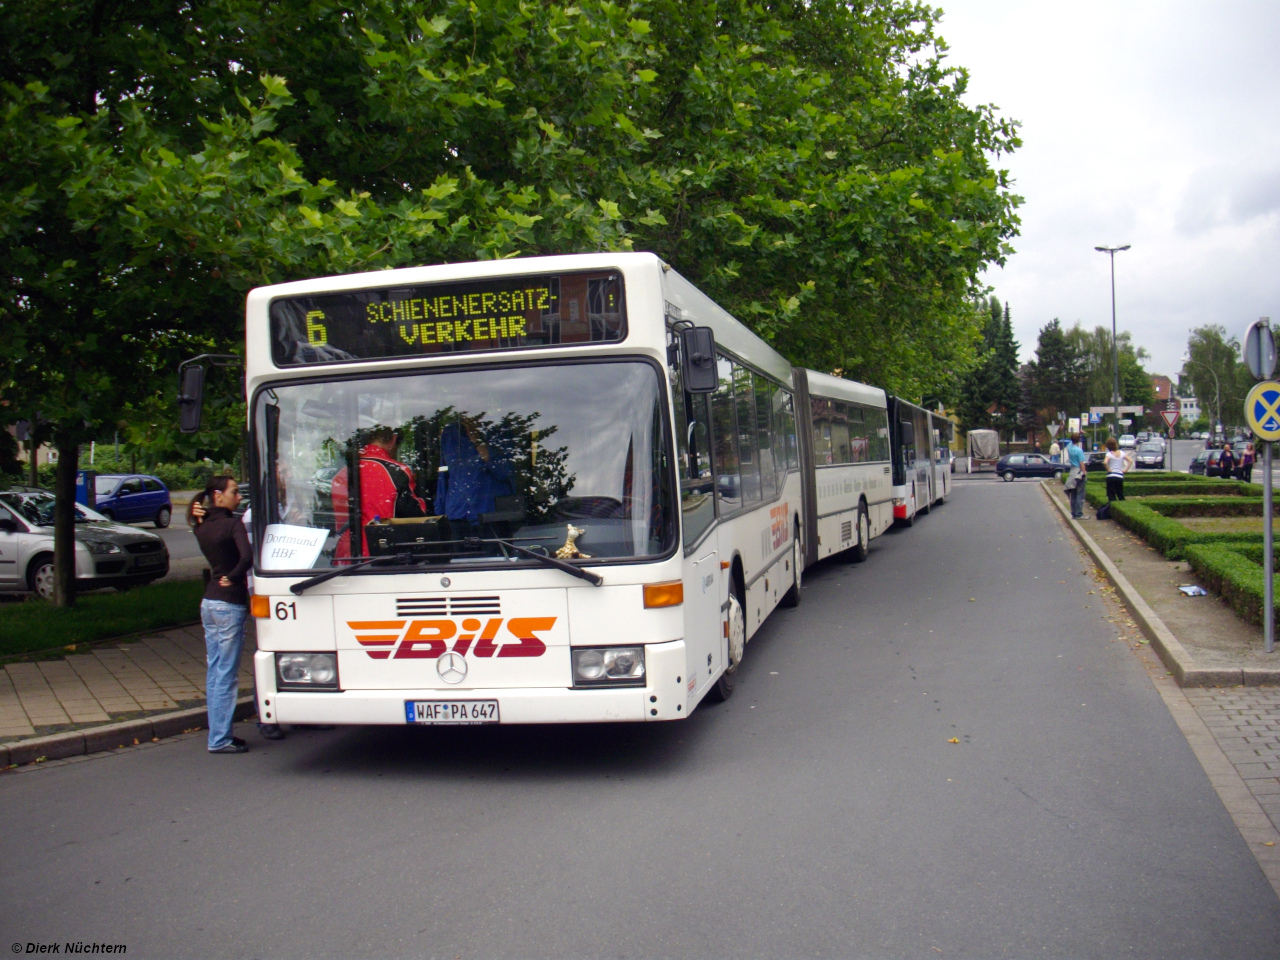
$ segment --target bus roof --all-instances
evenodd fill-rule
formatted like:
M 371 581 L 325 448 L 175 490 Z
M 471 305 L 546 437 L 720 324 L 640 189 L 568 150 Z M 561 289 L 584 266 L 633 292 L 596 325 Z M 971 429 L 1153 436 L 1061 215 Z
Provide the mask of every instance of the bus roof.
M 858 382 L 825 374 L 806 369 L 810 395 L 836 399 L 848 400 L 884 409 L 888 405 L 885 390 Z

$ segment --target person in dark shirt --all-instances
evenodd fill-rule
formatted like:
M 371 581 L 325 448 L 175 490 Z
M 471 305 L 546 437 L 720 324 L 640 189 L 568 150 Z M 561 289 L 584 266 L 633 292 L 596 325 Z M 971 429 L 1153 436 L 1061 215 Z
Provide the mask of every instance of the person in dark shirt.
M 512 483 L 513 465 L 503 443 L 490 444 L 481 432 L 476 418 L 463 415 L 445 427 L 440 440 L 442 464 L 438 477 L 434 506 L 436 513 L 446 516 L 452 521 L 464 521 L 472 525 L 479 523 L 482 514 L 496 510 L 496 497 L 510 495 L 514 492 Z
M 248 611 L 247 575 L 252 565 L 252 551 L 243 523 L 233 512 L 241 499 L 236 480 L 226 476 L 215 476 L 210 479 L 205 489 L 194 498 L 188 511 L 190 521 L 196 504 L 204 507 L 204 517 L 195 530 L 197 541 L 210 566 L 211 575 L 201 603 L 201 617 L 205 632 L 207 660 L 206 695 L 209 726 L 208 749 L 210 753 L 245 753 L 248 749 L 243 740 L 232 735 L 233 716 L 238 692 L 238 674 Z

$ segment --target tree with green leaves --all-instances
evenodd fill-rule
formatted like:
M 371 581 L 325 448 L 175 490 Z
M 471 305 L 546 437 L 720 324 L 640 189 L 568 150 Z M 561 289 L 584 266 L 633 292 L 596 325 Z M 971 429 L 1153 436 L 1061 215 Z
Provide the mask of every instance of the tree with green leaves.
M 1009 307 L 993 295 L 985 302 L 982 350 L 977 361 L 961 384 L 958 411 L 963 429 L 996 429 L 1003 434 L 1013 430 L 1019 422 L 1023 405 L 1023 378 L 1018 360 L 1018 345 L 1013 336 Z
M 1083 357 L 1068 338 L 1056 317 L 1040 329 L 1031 380 L 1032 404 L 1036 409 L 1050 413 L 1065 413 L 1073 416 L 1086 407 L 1086 370 Z
M 1192 330 L 1188 340 L 1187 355 L 1180 376 L 1180 382 L 1192 386 L 1203 410 L 1210 414 L 1215 427 L 1219 423 L 1228 428 L 1242 425 L 1244 400 L 1254 381 L 1242 359 L 1241 344 L 1237 338 L 1228 336 L 1226 330 L 1218 325 L 1209 324 Z
M 1006 257 L 1019 203 L 994 159 L 1018 146 L 1016 127 L 989 107 L 965 104 L 966 73 L 947 65 L 934 9 L 906 0 L 775 2 L 591 0 L 565 7 L 506 0 L 335 4 L 328 0 L 212 0 L 175 9 L 156 0 L 73 0 L 0 7 L 0 85 L 5 101 L 0 168 L 0 253 L 7 281 L 0 298 L 0 390 L 14 417 L 40 417 L 60 447 L 57 602 L 73 600 L 71 495 L 76 446 L 127 413 L 152 430 L 178 358 L 240 343 L 243 292 L 253 286 L 296 278 L 424 263 L 609 249 L 652 249 L 667 259 L 795 361 L 871 380 L 910 397 L 939 392 L 974 359 L 980 328 L 971 303 L 981 269 Z

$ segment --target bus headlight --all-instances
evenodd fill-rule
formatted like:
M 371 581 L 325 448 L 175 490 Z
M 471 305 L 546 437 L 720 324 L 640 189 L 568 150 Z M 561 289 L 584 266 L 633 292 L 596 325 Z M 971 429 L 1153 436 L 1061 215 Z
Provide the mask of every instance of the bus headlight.
M 335 653 L 277 653 L 276 658 L 279 689 L 320 689 L 333 690 L 338 688 L 337 658 Z
M 574 686 L 631 685 L 643 685 L 645 677 L 644 648 L 640 646 L 630 647 L 581 648 L 571 650 Z

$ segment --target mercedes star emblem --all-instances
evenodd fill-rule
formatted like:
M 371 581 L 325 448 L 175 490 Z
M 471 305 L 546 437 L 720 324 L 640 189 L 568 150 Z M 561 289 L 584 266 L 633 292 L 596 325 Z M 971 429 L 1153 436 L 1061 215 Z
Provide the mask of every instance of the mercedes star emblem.
M 457 652 L 447 652 L 439 658 L 437 665 L 437 671 L 442 680 L 451 684 L 456 684 L 465 679 L 468 670 L 465 658 Z

